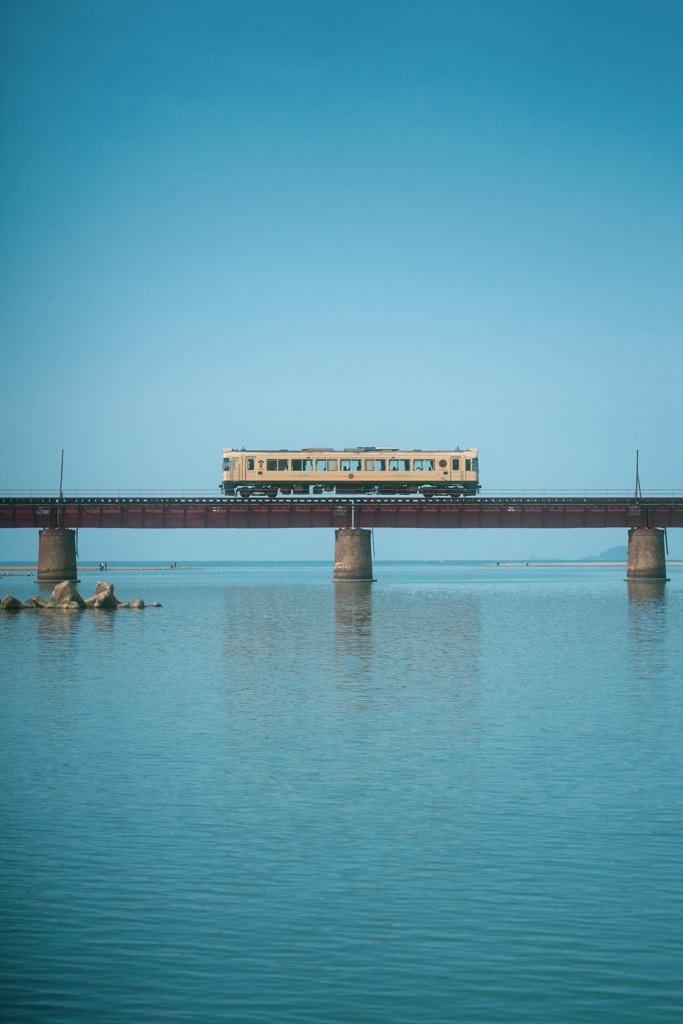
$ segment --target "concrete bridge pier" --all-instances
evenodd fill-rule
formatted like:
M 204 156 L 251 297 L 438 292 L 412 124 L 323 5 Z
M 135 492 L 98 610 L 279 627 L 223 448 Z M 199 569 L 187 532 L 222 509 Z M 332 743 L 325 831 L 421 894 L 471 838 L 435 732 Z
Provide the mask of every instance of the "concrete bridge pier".
M 342 528 L 335 530 L 335 548 L 333 582 L 356 581 L 365 581 L 374 582 L 372 569 L 371 530 L 367 529 L 351 527 L 352 528 Z
M 77 581 L 78 575 L 76 553 L 76 531 L 72 529 L 58 528 L 45 528 L 39 532 L 39 546 L 37 580 L 48 582 Z
M 655 528 L 641 528 L 629 528 L 628 537 L 627 570 L 626 582 L 631 582 L 661 580 L 667 581 L 664 545 L 664 530 Z

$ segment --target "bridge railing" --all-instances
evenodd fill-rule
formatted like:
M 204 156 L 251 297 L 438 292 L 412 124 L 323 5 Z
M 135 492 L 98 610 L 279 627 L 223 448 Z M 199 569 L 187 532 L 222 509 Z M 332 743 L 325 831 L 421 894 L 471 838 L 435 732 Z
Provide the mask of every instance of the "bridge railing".
M 176 490 L 148 489 L 142 490 L 137 488 L 123 489 L 70 489 L 64 492 L 64 498 L 89 498 L 158 497 L 179 498 L 183 497 L 210 498 L 221 498 L 222 492 L 217 489 L 192 489 Z M 0 497 L 55 498 L 59 497 L 59 489 L 14 489 L 0 489 Z
M 78 498 L 179 498 L 220 499 L 225 496 L 217 489 L 154 489 L 70 489 L 64 493 L 64 500 Z M 481 489 L 478 493 L 478 498 L 545 498 L 583 498 L 601 497 L 634 498 L 631 488 L 609 489 L 582 489 L 540 488 L 526 489 L 508 488 L 504 489 Z M 59 489 L 31 489 L 13 488 L 0 490 L 0 498 L 59 498 Z M 642 490 L 642 498 L 683 497 L 683 488 L 651 488 Z M 348 500 L 358 497 L 368 498 L 374 495 L 366 493 L 357 496 L 352 494 L 334 495 L 328 492 L 327 497 L 343 500 Z M 305 500 L 309 495 L 286 495 L 287 500 Z M 423 495 L 412 494 L 402 496 L 419 500 Z M 321 495 L 310 495 L 319 499 Z

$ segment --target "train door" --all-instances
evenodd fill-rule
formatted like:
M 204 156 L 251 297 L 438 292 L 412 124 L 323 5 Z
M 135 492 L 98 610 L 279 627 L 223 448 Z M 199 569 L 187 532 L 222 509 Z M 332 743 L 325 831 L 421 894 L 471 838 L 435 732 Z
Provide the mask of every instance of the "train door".
M 244 481 L 244 469 L 243 456 L 232 456 L 230 466 L 230 482 L 234 485 Z

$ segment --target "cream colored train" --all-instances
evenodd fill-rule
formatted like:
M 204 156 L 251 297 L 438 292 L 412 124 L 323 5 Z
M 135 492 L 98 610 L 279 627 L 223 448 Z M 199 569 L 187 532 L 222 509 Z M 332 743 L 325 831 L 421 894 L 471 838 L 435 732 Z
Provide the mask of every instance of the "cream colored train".
M 389 494 L 421 493 L 430 494 L 475 494 L 479 488 L 478 449 L 439 451 L 404 451 L 394 448 L 357 447 L 338 450 L 322 447 L 311 447 L 298 450 L 252 451 L 223 448 L 223 468 L 221 488 L 226 495 L 264 494 L 270 498 L 279 494 L 319 494 L 325 492 L 344 494 L 370 493 Z

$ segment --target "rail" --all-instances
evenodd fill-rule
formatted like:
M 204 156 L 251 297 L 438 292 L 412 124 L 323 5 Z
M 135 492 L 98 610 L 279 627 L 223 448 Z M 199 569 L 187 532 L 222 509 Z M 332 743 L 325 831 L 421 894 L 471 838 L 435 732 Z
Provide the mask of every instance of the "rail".
M 615 498 L 621 500 L 636 501 L 631 490 L 617 489 L 528 489 L 520 490 L 482 489 L 475 495 L 462 496 L 456 495 L 400 494 L 382 494 L 366 493 L 337 495 L 331 492 L 315 495 L 281 495 L 273 499 L 264 496 L 262 500 L 298 502 L 316 499 L 328 501 L 371 500 L 396 500 L 429 501 L 440 500 L 455 501 L 493 498 L 506 500 L 514 495 L 516 499 L 547 499 Z M 73 490 L 63 497 L 63 501 L 89 499 L 112 500 L 142 500 L 165 499 L 178 500 L 243 501 L 247 498 L 227 497 L 217 490 L 197 489 L 170 490 L 156 489 L 102 489 Z M 59 499 L 59 489 L 13 489 L 0 489 L 0 499 L 35 499 L 42 500 Z M 640 498 L 674 498 L 683 497 L 683 489 L 651 488 L 641 492 Z M 248 500 L 258 500 L 258 495 Z

